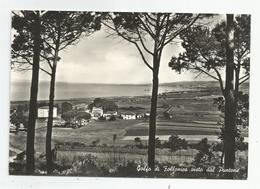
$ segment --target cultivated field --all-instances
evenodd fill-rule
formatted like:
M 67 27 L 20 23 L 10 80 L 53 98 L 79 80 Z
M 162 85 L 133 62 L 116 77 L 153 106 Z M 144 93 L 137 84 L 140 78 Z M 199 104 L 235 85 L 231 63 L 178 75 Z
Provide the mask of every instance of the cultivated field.
M 147 157 L 147 149 L 136 149 L 135 137 L 139 137 L 143 145 L 147 145 L 148 135 L 149 121 L 144 119 L 138 120 L 121 120 L 117 119 L 116 121 L 97 121 L 91 120 L 89 124 L 78 129 L 66 128 L 61 128 L 53 127 L 52 140 L 53 148 L 56 144 L 63 147 L 58 150 L 58 158 L 71 162 L 77 156 L 83 156 L 89 154 L 99 157 L 100 161 L 126 162 L 129 160 L 142 161 L 146 161 Z M 158 100 L 158 105 L 157 114 L 158 114 L 156 135 L 162 142 L 168 140 L 171 135 L 177 135 L 191 143 L 197 143 L 204 138 L 208 138 L 209 143 L 214 143 L 219 141 L 219 135 L 221 126 L 218 122 L 224 119 L 222 114 L 213 103 L 214 98 L 220 96 L 219 87 L 199 88 L 192 88 L 192 90 L 186 90 L 175 92 L 171 92 L 159 95 Z M 136 113 L 149 112 L 150 100 L 150 96 L 140 96 L 136 97 L 110 97 L 105 98 L 116 103 L 119 108 L 119 113 L 130 107 L 136 108 Z M 169 149 L 157 149 L 156 154 L 157 161 L 162 162 L 170 162 L 177 163 L 193 161 L 197 151 L 193 149 L 183 150 L 179 150 L 175 152 L 169 152 Z M 37 120 L 35 139 L 36 154 L 40 155 L 45 153 L 46 121 L 41 120 Z M 10 133 L 10 157 L 15 150 L 24 151 L 26 144 L 26 132 L 19 132 L 16 134 Z M 163 116 L 163 112 L 170 106 L 181 106 L 181 109 L 176 109 L 171 119 L 167 119 Z M 86 99 L 79 99 L 56 101 L 57 104 L 68 101 L 74 104 L 85 102 L 89 103 L 94 99 L 88 98 Z M 247 142 L 248 133 L 245 129 L 242 134 Z

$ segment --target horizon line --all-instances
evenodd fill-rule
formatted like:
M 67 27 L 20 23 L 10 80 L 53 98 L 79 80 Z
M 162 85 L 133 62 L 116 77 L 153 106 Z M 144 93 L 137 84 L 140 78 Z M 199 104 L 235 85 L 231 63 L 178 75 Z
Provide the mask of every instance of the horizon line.
M 94 84 L 98 85 L 96 84 L 103 85 L 151 85 L 152 83 L 153 82 L 149 83 L 98 83 L 92 82 L 89 83 L 85 82 L 87 83 L 81 82 L 72 82 L 60 81 L 56 81 L 56 83 L 60 83 L 75 84 L 91 84 L 96 85 Z M 201 80 L 197 81 L 185 80 L 184 81 L 180 81 L 164 82 L 160 83 L 159 81 L 159 84 L 170 84 L 174 83 L 189 82 L 217 82 L 219 81 L 209 80 Z M 29 83 L 32 81 L 24 80 L 22 81 L 11 81 L 11 83 Z M 39 83 L 49 83 L 49 81 L 39 81 Z

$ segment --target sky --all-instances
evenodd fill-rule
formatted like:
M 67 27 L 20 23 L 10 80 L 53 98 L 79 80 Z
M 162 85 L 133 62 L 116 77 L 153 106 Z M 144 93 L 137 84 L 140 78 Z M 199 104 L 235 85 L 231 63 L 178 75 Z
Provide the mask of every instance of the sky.
M 61 58 L 58 64 L 57 71 L 56 81 L 59 82 L 84 83 L 104 83 L 127 84 L 133 84 L 152 83 L 152 71 L 144 64 L 142 59 L 135 46 L 124 40 L 119 37 L 108 37 L 108 32 L 107 34 L 103 28 L 101 30 L 88 37 L 82 38 L 78 44 L 67 48 L 60 54 Z M 195 79 L 195 75 L 189 72 L 185 72 L 181 74 L 175 72 L 168 67 L 168 63 L 173 55 L 176 55 L 183 51 L 180 42 L 175 41 L 174 43 L 167 46 L 164 50 L 162 56 L 159 77 L 160 84 L 161 83 L 184 81 L 192 81 Z M 30 81 L 31 77 L 31 72 L 19 72 L 11 71 L 11 82 L 22 81 Z M 40 81 L 48 81 L 50 80 L 49 76 L 44 73 L 40 73 Z M 201 76 L 195 80 L 208 80 L 209 78 Z

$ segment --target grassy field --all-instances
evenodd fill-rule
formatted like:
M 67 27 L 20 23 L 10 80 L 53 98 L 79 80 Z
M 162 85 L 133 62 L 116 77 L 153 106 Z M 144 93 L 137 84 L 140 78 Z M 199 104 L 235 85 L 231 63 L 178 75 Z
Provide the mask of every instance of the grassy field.
M 91 121 L 89 124 L 78 129 L 53 127 L 52 142 L 53 146 L 56 144 L 64 145 L 67 143 L 86 146 L 85 150 L 79 150 L 59 151 L 57 158 L 72 162 L 75 156 L 83 156 L 90 154 L 98 157 L 100 161 L 123 162 L 129 160 L 146 161 L 147 157 L 147 153 L 146 149 L 136 149 L 125 151 L 126 146 L 135 146 L 134 138 L 138 136 L 141 138 L 143 144 L 147 144 L 148 129 L 149 122 L 144 120 L 127 120 L 105 121 Z M 183 137 L 190 142 L 197 142 L 206 136 L 215 142 L 219 134 L 221 125 L 217 124 L 221 119 L 222 113 L 218 111 L 216 106 L 213 103 L 213 98 L 221 95 L 218 87 L 200 88 L 193 87 L 191 90 L 167 93 L 158 95 L 158 106 L 157 111 L 158 115 L 156 135 L 162 136 L 163 140 L 168 140 L 167 136 L 174 135 L 178 135 Z M 137 97 L 110 97 L 106 99 L 116 102 L 119 108 L 119 113 L 130 107 L 138 107 L 135 113 L 149 112 L 150 106 L 150 96 L 141 96 Z M 169 149 L 164 149 L 168 152 L 157 150 L 156 155 L 157 162 L 192 162 L 196 153 L 190 149 L 187 151 L 178 151 L 174 153 L 168 153 Z M 37 154 L 45 154 L 46 121 L 38 120 L 36 125 L 35 142 L 35 149 Z M 26 146 L 26 132 L 19 132 L 16 134 L 10 133 L 10 147 L 24 151 Z M 184 107 L 174 112 L 172 119 L 167 119 L 163 117 L 163 112 L 170 106 L 178 106 Z M 65 101 L 69 101 L 73 104 L 82 103 L 91 103 L 94 99 L 89 98 L 85 99 L 61 100 L 54 103 L 59 104 Z M 246 131 L 241 134 L 246 137 L 248 136 Z M 117 149 L 117 151 L 110 152 L 113 149 Z M 114 140 L 114 135 L 117 138 Z
M 52 133 L 53 144 L 69 142 L 76 142 L 83 143 L 86 145 L 91 145 L 93 141 L 98 141 L 98 145 L 104 145 L 102 144 L 112 145 L 114 144 L 113 139 L 113 135 L 116 134 L 118 139 L 122 138 L 126 132 L 126 128 L 130 127 L 139 122 L 135 120 L 131 121 L 127 121 L 119 120 L 113 122 L 105 121 L 107 122 L 97 121 L 91 121 L 88 125 L 77 129 L 67 128 L 53 128 L 53 135 Z M 46 127 L 36 127 L 35 141 L 36 147 L 36 151 L 43 152 L 45 151 L 45 143 Z M 18 148 L 19 149 L 24 150 L 26 141 L 26 132 L 18 132 L 17 136 L 16 134 L 10 133 L 10 145 Z M 118 145 L 119 141 L 117 139 L 115 145 Z
M 218 88 L 211 87 L 210 90 L 200 89 L 195 90 L 165 93 L 167 95 L 159 95 L 157 112 L 158 114 L 157 135 L 218 135 L 220 131 L 220 125 L 204 124 L 194 123 L 197 121 L 205 121 L 214 123 L 219 122 L 221 114 L 213 104 L 213 97 L 220 95 Z M 122 140 L 126 136 L 148 136 L 148 121 L 140 120 L 117 120 L 115 121 L 92 121 L 88 125 L 78 129 L 64 128 L 53 128 L 53 144 L 68 142 L 78 142 L 87 145 L 92 145 L 94 140 L 99 145 L 112 145 L 123 146 L 129 144 L 134 144 L 134 141 Z M 116 97 L 106 98 L 117 103 L 119 108 L 119 112 L 125 108 L 132 107 L 138 107 L 140 108 L 139 112 L 149 112 L 150 104 L 150 96 L 141 96 L 139 97 Z M 38 120 L 36 127 L 36 151 L 44 152 L 46 129 L 46 122 Z M 18 148 L 22 150 L 25 149 L 26 133 L 20 132 L 16 135 L 10 133 L 10 145 Z M 165 120 L 163 117 L 163 113 L 167 108 L 169 106 L 176 106 L 180 104 L 183 108 L 175 111 L 172 120 Z M 79 99 L 78 101 L 74 99 L 71 103 L 75 104 L 84 102 L 84 99 Z M 114 142 L 113 138 L 114 134 L 117 138 Z M 85 102 L 90 102 L 90 99 L 85 99 Z

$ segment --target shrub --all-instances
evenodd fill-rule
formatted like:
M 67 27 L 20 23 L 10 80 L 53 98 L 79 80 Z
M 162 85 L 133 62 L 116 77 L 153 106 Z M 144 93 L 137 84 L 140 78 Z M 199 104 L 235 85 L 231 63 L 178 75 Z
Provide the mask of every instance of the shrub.
M 137 137 L 134 139 L 136 147 L 141 148 L 143 147 L 142 141 L 141 141 L 140 137 Z
M 116 118 L 113 114 L 109 119 L 109 121 L 116 121 Z
M 200 151 L 196 154 L 195 158 L 195 162 L 200 163 L 207 161 L 210 161 L 213 155 L 213 154 L 210 149 L 211 146 L 208 143 L 208 139 L 206 138 L 204 138 L 198 143 L 197 148 Z
M 188 142 L 184 139 L 179 138 L 177 135 L 173 135 L 169 137 L 168 141 L 164 142 L 163 147 L 170 148 L 172 152 L 173 151 L 176 151 L 180 149 L 187 149 L 188 145 Z

